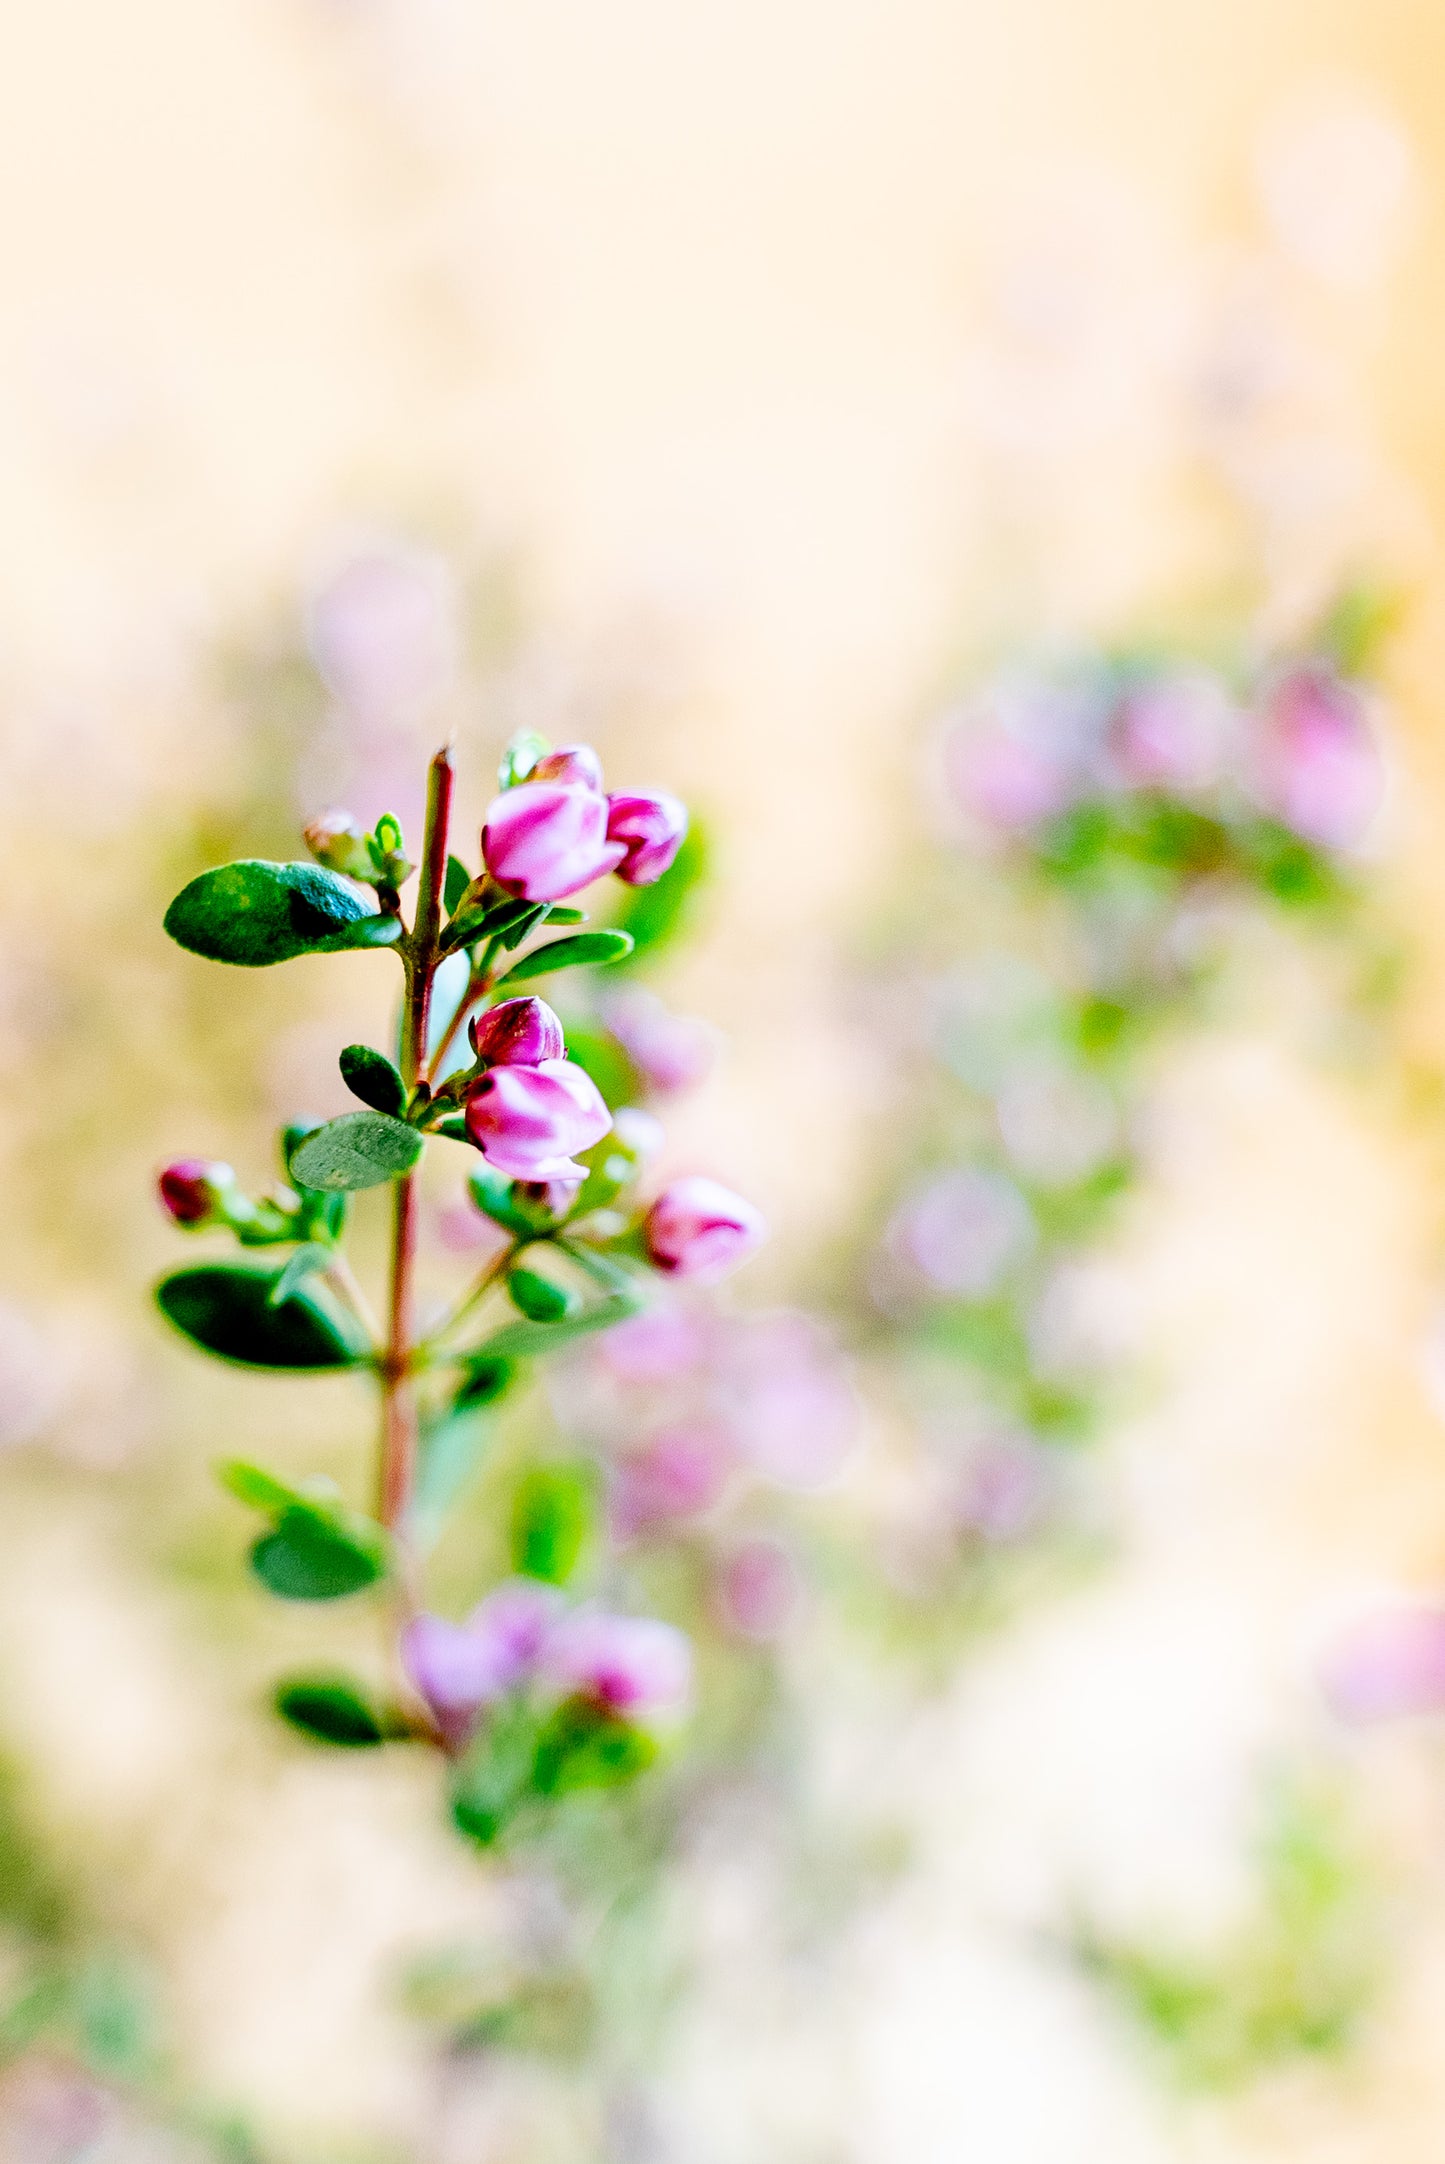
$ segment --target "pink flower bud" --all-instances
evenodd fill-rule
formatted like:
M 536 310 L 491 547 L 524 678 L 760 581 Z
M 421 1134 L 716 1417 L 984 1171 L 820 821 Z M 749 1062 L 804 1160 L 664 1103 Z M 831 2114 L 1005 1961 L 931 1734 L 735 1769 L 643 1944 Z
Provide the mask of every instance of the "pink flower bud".
M 414 1685 L 449 1733 L 460 1736 L 479 1711 L 528 1683 L 540 1664 L 559 1605 L 559 1597 L 552 1588 L 521 1581 L 500 1586 L 481 1603 L 464 1624 L 454 1624 L 427 1612 L 417 1616 L 407 1625 L 401 1640 L 402 1663 Z
M 656 1619 L 625 1617 L 598 1611 L 581 1611 L 564 1620 L 553 1633 L 546 1652 L 546 1667 L 551 1679 L 567 1694 L 587 1697 L 614 1714 L 627 1715 L 674 1711 L 685 1705 L 691 1689 L 691 1647 L 684 1633 Z
M 547 1181 L 575 1177 L 581 1169 L 572 1162 L 574 1153 L 590 1148 L 611 1129 L 612 1118 L 589 1075 L 577 1064 L 566 1059 L 548 1059 L 535 1066 L 504 1065 L 493 1068 L 476 1083 L 466 1100 L 465 1117 L 469 1137 L 496 1170 L 525 1181 Z
M 1358 844 L 1379 807 L 1385 786 L 1382 760 L 1359 692 L 1322 668 L 1299 668 L 1277 683 L 1265 706 L 1257 782 L 1262 799 L 1281 821 L 1302 836 L 1326 848 L 1344 850 Z
M 597 793 L 603 793 L 603 773 L 601 763 L 595 751 L 587 745 L 562 746 L 542 756 L 531 769 L 527 777 L 529 782 L 549 781 L 585 787 Z
M 1361 1620 L 1325 1661 L 1322 1681 L 1333 1708 L 1343 1719 L 1359 1722 L 1445 1711 L 1445 1609 L 1403 1605 L 1377 1611 Z
M 469 1037 L 477 1059 L 491 1065 L 539 1066 L 545 1061 L 564 1060 L 566 1053 L 563 1025 L 551 1006 L 536 996 L 509 999 L 475 1016 L 469 1026 Z
M 234 1184 L 234 1174 L 230 1166 L 218 1161 L 189 1159 L 173 1162 L 161 1174 L 157 1185 L 163 1206 L 175 1223 L 183 1225 L 203 1225 L 214 1217 L 223 1194 Z
M 608 801 L 592 788 L 551 781 L 527 782 L 500 794 L 488 808 L 482 832 L 482 851 L 489 872 L 507 892 L 532 902 L 559 900 L 622 865 L 627 843 L 607 837 Z
M 625 845 L 625 854 L 617 869 L 619 878 L 632 885 L 653 884 L 671 867 L 687 831 L 688 813 L 680 801 L 669 794 L 652 795 L 612 795 L 608 800 L 607 834 L 610 841 Z
M 706 1022 L 673 1014 L 656 995 L 634 986 L 608 995 L 603 1004 L 603 1018 L 640 1075 L 653 1090 L 664 1094 L 698 1085 L 713 1067 L 719 1034 Z
M 312 856 L 327 869 L 363 880 L 376 878 L 376 870 L 360 830 L 349 814 L 342 810 L 332 809 L 317 816 L 303 829 L 303 838 Z
M 766 1223 L 752 1206 L 709 1177 L 693 1175 L 673 1181 L 655 1200 L 645 1220 L 644 1233 L 650 1258 L 660 1270 L 680 1276 L 718 1278 L 745 1260 L 766 1237 Z

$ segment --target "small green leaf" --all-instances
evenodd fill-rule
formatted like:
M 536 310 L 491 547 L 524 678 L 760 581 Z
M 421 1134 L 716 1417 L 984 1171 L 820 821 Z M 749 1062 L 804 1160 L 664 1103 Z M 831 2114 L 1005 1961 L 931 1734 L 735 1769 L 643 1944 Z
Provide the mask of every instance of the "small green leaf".
M 407 1107 L 407 1091 L 401 1074 L 384 1054 L 365 1044 L 352 1044 L 344 1048 L 339 1057 L 339 1065 L 342 1078 L 349 1090 L 365 1104 L 381 1114 L 401 1119 Z
M 531 1785 L 538 1795 L 555 1796 L 582 1789 L 615 1787 L 627 1783 L 654 1763 L 658 1746 L 650 1734 L 619 1719 L 615 1714 L 584 1699 L 570 1699 L 555 1709 L 538 1738 Z
M 551 1324 L 520 1320 L 504 1325 L 476 1349 L 478 1355 L 511 1359 L 534 1357 L 552 1353 L 583 1337 L 612 1327 L 640 1311 L 646 1303 L 640 1291 L 610 1297 L 594 1307 Z
M 266 966 L 307 954 L 394 943 L 402 935 L 399 919 L 378 913 L 374 899 L 318 865 L 243 860 L 205 872 L 187 885 L 166 910 L 164 928 L 182 947 L 205 958 L 244 967 Z
M 522 1236 L 530 1234 L 535 1228 L 524 1211 L 517 1206 L 513 1194 L 513 1180 L 482 1162 L 471 1170 L 468 1176 L 468 1187 L 475 1204 L 481 1212 L 505 1229 Z
M 398 1119 L 370 1110 L 345 1114 L 312 1131 L 298 1147 L 292 1159 L 294 1175 L 306 1185 L 319 1190 L 357 1190 L 379 1185 L 411 1171 L 422 1153 L 424 1144 L 422 1135 Z
M 274 1529 L 255 1542 L 249 1555 L 253 1571 L 278 1598 L 300 1601 L 321 1601 L 344 1597 L 373 1583 L 386 1572 L 385 1537 L 367 1522 L 314 1504 L 292 1505 L 281 1512 Z
M 274 1698 L 275 1710 L 282 1719 L 313 1740 L 340 1748 L 360 1748 L 379 1745 L 389 1732 L 381 1714 L 355 1684 L 342 1675 L 292 1677 L 278 1686 Z
M 268 1297 L 268 1305 L 274 1309 L 282 1305 L 304 1282 L 307 1277 L 324 1272 L 330 1265 L 333 1258 L 331 1249 L 317 1243 L 307 1242 L 296 1248 L 280 1273 Z
M 514 1364 L 507 1359 L 488 1354 L 480 1354 L 466 1363 L 453 1400 L 458 1410 L 478 1408 L 491 1404 L 502 1397 L 515 1379 L 516 1371 Z
M 532 1789 L 538 1740 L 537 1715 L 524 1701 L 516 1700 L 496 1708 L 469 1748 L 456 1777 L 452 1795 L 452 1817 L 458 1829 L 482 1847 L 494 1846 Z
M 461 898 L 471 883 L 471 875 L 460 859 L 453 854 L 447 857 L 443 894 L 444 907 L 448 916 L 453 915 Z
M 454 1113 L 444 1117 L 430 1131 L 441 1138 L 462 1143 L 470 1143 L 464 1114 Z
M 203 1350 L 238 1364 L 267 1369 L 315 1370 L 353 1366 L 365 1358 L 368 1349 L 350 1319 L 326 1305 L 305 1286 L 297 1290 L 281 1305 L 273 1307 L 270 1296 L 282 1269 L 208 1263 L 176 1272 L 157 1286 L 156 1300 L 169 1321 Z
M 537 1323 L 554 1324 L 576 1314 L 581 1304 L 578 1295 L 544 1275 L 523 1267 L 514 1267 L 507 1275 L 507 1291 L 522 1315 Z
M 503 985 L 577 966 L 600 966 L 620 961 L 632 952 L 634 943 L 630 934 L 613 929 L 574 935 L 534 950 L 512 966 L 498 982 Z
M 459 1396 L 452 1411 L 428 1422 L 422 1433 L 417 1476 L 408 1515 L 408 1530 L 420 1547 L 427 1548 L 439 1536 L 447 1515 L 476 1472 L 493 1433 L 493 1425 L 485 1416 L 485 1396 L 468 1403 Z
M 242 1503 L 275 1516 L 285 1509 L 305 1500 L 297 1490 L 278 1479 L 263 1468 L 242 1460 L 223 1461 L 216 1469 L 219 1483 Z
M 594 1522 L 596 1506 L 596 1482 L 591 1468 L 577 1465 L 536 1466 L 525 1474 L 514 1496 L 511 1526 L 511 1549 L 514 1568 L 522 1574 L 553 1584 L 565 1584 L 575 1571 Z

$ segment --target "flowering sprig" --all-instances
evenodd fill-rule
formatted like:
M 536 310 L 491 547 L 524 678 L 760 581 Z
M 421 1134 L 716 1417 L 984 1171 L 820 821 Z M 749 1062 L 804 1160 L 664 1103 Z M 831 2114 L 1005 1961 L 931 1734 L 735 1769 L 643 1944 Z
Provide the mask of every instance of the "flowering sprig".
M 270 1371 L 358 1370 L 374 1379 L 382 1405 L 373 1508 L 364 1511 L 319 1479 L 293 1485 L 250 1463 L 221 1469 L 228 1490 L 268 1522 L 250 1550 L 254 1575 L 280 1599 L 327 1602 L 383 1586 L 391 1593 L 402 1688 L 381 1698 L 348 1676 L 295 1676 L 277 1690 L 278 1711 L 315 1740 L 354 1748 L 406 1737 L 433 1746 L 450 1762 L 453 1819 L 484 1844 L 554 1796 L 629 1780 L 654 1757 L 660 1728 L 684 1709 L 689 1675 L 687 1640 L 661 1621 L 611 1614 L 581 1596 L 595 1513 L 590 1483 L 575 1467 L 536 1465 L 516 1491 L 509 1551 L 518 1582 L 495 1590 L 467 1624 L 451 1624 L 426 1609 L 422 1572 L 457 1487 L 455 1436 L 511 1389 L 529 1363 L 640 1311 L 653 1276 L 714 1278 L 743 1260 L 764 1234 L 758 1213 L 712 1180 L 688 1176 L 643 1196 L 655 1122 L 610 1110 L 585 1068 L 570 1058 L 561 1018 L 526 986 L 547 974 L 620 961 L 634 946 L 624 929 L 571 932 L 584 914 L 563 901 L 609 873 L 636 888 L 663 880 L 686 837 L 687 813 L 671 796 L 605 795 L 596 754 L 526 736 L 510 745 L 482 828 L 479 872 L 448 851 L 454 768 L 448 748 L 432 759 L 415 910 L 408 925 L 400 897 L 414 870 L 399 823 L 388 815 L 366 835 L 343 813 L 329 813 L 306 829 L 315 863 L 239 862 L 200 874 L 171 903 L 165 928 L 189 952 L 246 968 L 348 949 L 391 949 L 405 978 L 397 1058 L 362 1043 L 342 1050 L 339 1071 L 362 1109 L 281 1133 L 281 1183 L 252 1197 L 223 1163 L 179 1159 L 160 1175 L 161 1203 L 184 1231 L 228 1231 L 242 1247 L 285 1250 L 274 1259 L 204 1263 L 170 1274 L 157 1289 L 162 1312 L 195 1346 L 222 1359 Z M 421 1315 L 416 1290 L 419 1166 L 432 1138 L 472 1151 L 471 1196 L 498 1234 L 495 1252 L 442 1315 Z M 380 1325 L 344 1253 L 351 1195 L 386 1185 L 393 1193 L 390 1267 Z M 448 1012 L 434 1012 L 442 964 L 464 955 L 464 978 Z M 505 1294 L 513 1319 L 484 1329 L 486 1310 Z

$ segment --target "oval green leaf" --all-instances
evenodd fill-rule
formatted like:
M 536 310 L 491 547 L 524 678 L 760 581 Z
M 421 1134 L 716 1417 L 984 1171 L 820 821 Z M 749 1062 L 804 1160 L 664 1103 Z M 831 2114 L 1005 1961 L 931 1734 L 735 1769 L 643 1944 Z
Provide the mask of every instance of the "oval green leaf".
M 379 914 L 374 899 L 320 866 L 302 863 L 279 864 L 260 860 L 243 860 L 205 872 L 189 883 L 172 902 L 163 921 L 167 933 L 187 950 L 208 959 L 245 967 L 267 966 L 307 954 L 394 943 L 402 934 L 399 919 Z
M 407 1103 L 407 1091 L 401 1075 L 390 1059 L 379 1051 L 365 1044 L 352 1044 L 344 1048 L 339 1057 L 340 1074 L 348 1089 L 365 1104 L 379 1113 L 397 1118 L 404 1114 Z
M 629 933 L 617 930 L 601 930 L 577 935 L 550 943 L 524 956 L 499 980 L 500 984 L 531 978 L 576 966 L 602 966 L 620 961 L 633 951 L 634 941 Z
M 524 1575 L 558 1585 L 566 1583 L 576 1569 L 595 1518 L 596 1500 L 595 1483 L 590 1466 L 536 1466 L 525 1474 L 514 1496 L 511 1527 L 511 1549 L 514 1568 Z
M 292 1677 L 278 1686 L 274 1699 L 275 1711 L 287 1723 L 312 1740 L 340 1748 L 363 1748 L 382 1744 L 388 1732 L 382 1717 L 356 1685 L 343 1676 L 321 1676 Z
M 156 1300 L 169 1321 L 196 1345 L 215 1356 L 245 1366 L 276 1370 L 322 1370 L 354 1366 L 366 1356 L 367 1347 L 348 1321 L 305 1286 L 275 1307 L 269 1296 L 283 1271 L 232 1264 L 205 1264 L 175 1272 L 157 1287 Z
M 537 1323 L 554 1324 L 576 1313 L 581 1305 L 578 1295 L 542 1274 L 523 1267 L 514 1267 L 507 1275 L 507 1290 L 522 1315 Z
M 322 1191 L 357 1190 L 379 1185 L 411 1171 L 425 1147 L 421 1134 L 401 1121 L 371 1110 L 345 1114 L 313 1130 L 297 1148 L 291 1159 L 294 1176 L 305 1186 Z
M 273 1531 L 262 1536 L 249 1553 L 252 1569 L 268 1590 L 282 1600 L 321 1601 L 344 1597 L 371 1585 L 385 1573 L 385 1543 L 380 1533 L 360 1523 L 342 1522 L 323 1510 L 295 1504 L 281 1512 Z

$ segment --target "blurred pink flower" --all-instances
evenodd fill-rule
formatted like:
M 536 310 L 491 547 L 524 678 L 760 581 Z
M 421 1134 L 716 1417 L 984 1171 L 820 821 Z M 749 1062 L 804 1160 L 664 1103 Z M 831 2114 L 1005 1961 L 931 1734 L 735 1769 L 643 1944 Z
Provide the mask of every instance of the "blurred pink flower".
M 674 1627 L 654 1618 L 621 1616 L 601 1611 L 579 1611 L 564 1619 L 548 1640 L 544 1662 L 550 1679 L 566 1693 L 589 1697 L 617 1715 L 674 1712 L 684 1707 L 691 1690 L 692 1658 L 688 1638 Z
M 907 1200 L 892 1221 L 887 1238 L 892 1252 L 941 1293 L 970 1298 L 987 1297 L 1029 1250 L 1034 1234 L 1033 1218 L 1021 1192 L 1004 1175 L 976 1169 L 961 1169 L 939 1175 Z
M 1445 1712 L 1445 1609 L 1400 1604 L 1362 1617 L 1331 1651 L 1322 1664 L 1322 1683 L 1334 1711 L 1346 1720 L 1363 1723 L 1397 1716 Z
M 1128 690 L 1120 702 L 1114 726 L 1113 756 L 1122 780 L 1130 787 L 1190 793 L 1202 791 L 1219 780 L 1236 711 L 1220 680 L 1202 672 L 1163 677 Z
M 621 1322 L 601 1336 L 598 1351 L 606 1366 L 624 1383 L 648 1385 L 673 1380 L 695 1368 L 704 1357 L 707 1335 L 699 1316 L 661 1300 L 635 1316 Z
M 1024 1437 L 1000 1437 L 977 1448 L 965 1466 L 956 1504 L 956 1518 L 962 1528 L 988 1542 L 1006 1542 L 1021 1538 L 1034 1528 L 1046 1508 L 1052 1486 L 1052 1469 L 1043 1448 Z
M 798 1312 L 784 1312 L 737 1323 L 728 1331 L 719 1365 L 717 1396 L 741 1454 L 758 1473 L 780 1486 L 805 1491 L 820 1489 L 836 1477 L 855 1447 L 859 1436 L 859 1405 L 847 1370 L 829 1339 L 812 1318 Z
M 717 1423 L 699 1422 L 671 1426 L 653 1435 L 644 1446 L 619 1456 L 613 1468 L 611 1519 L 615 1535 L 624 1541 L 656 1524 L 698 1516 L 718 1501 L 726 1486 L 734 1460 L 729 1435 Z
M 699 1174 L 676 1179 L 657 1196 L 644 1221 L 644 1235 L 651 1260 L 659 1270 L 711 1282 L 731 1271 L 750 1256 L 766 1237 L 766 1225 L 758 1210 L 716 1181 Z
M 560 1595 L 552 1588 L 520 1579 L 497 1587 L 463 1624 L 455 1624 L 431 1613 L 418 1614 L 407 1624 L 401 1640 L 402 1662 L 410 1679 L 449 1734 L 463 1733 L 481 1710 L 527 1682 L 541 1660 L 560 1605 Z
M 307 638 L 312 657 L 326 685 L 343 707 L 370 721 L 385 721 L 418 709 L 447 689 L 456 671 L 458 641 L 453 583 L 443 559 L 400 542 L 376 541 L 357 550 L 314 589 L 307 608 Z
M 694 1087 L 705 1079 L 715 1061 L 720 1035 L 707 1021 L 674 1015 L 656 995 L 632 985 L 608 993 L 601 1004 L 604 1022 L 650 1089 L 662 1094 Z
M 1039 749 L 998 732 L 982 735 L 971 728 L 958 730 L 950 739 L 945 756 L 949 781 L 960 807 L 984 824 L 1008 833 L 1030 829 L 1063 810 L 1070 797 L 1069 781 L 1063 766 Z
M 721 1561 L 716 1586 L 716 1604 L 723 1625 L 745 1639 L 767 1643 L 780 1637 L 799 1610 L 802 1587 L 795 1556 L 781 1540 L 771 1536 L 755 1536 L 739 1541 Z
M 1360 842 L 1383 801 L 1384 764 L 1360 692 L 1321 666 L 1299 667 L 1277 681 L 1261 708 L 1256 784 L 1263 803 L 1286 825 L 1305 838 L 1329 849 L 1348 850 Z

